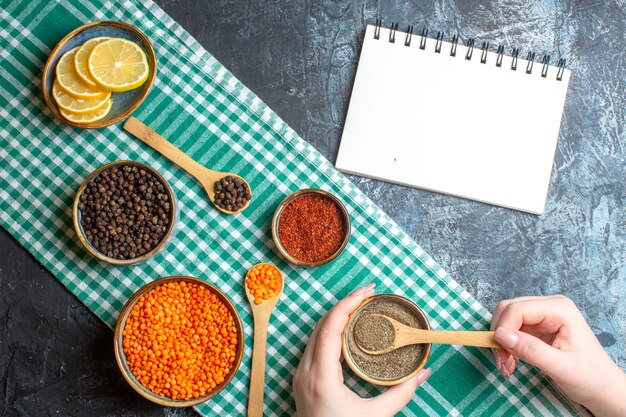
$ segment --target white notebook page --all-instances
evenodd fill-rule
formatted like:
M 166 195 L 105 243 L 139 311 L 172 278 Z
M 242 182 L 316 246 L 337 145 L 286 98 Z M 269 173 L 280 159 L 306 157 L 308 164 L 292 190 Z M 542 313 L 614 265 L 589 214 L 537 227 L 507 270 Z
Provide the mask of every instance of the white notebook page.
M 542 63 L 534 62 L 531 75 L 526 73 L 527 61 L 519 57 L 516 71 L 511 70 L 512 57 L 504 55 L 501 67 L 496 66 L 497 53 L 488 52 L 486 63 L 481 63 L 480 44 L 474 48 L 471 61 L 464 59 L 468 48 L 458 44 L 455 58 L 450 55 L 451 43 L 443 41 L 440 53 L 435 53 L 435 39 L 427 38 L 425 51 L 419 48 L 421 36 L 413 34 L 410 47 L 404 45 L 406 34 L 398 30 L 395 43 L 389 43 L 389 29 L 380 28 L 380 39 L 374 39 L 375 26 L 369 25 L 366 32 L 336 164 L 337 170 L 458 196 L 538 214 L 543 214 L 570 72 L 565 69 L 561 81 L 556 80 L 558 68 L 550 65 L 546 78 L 541 77 Z

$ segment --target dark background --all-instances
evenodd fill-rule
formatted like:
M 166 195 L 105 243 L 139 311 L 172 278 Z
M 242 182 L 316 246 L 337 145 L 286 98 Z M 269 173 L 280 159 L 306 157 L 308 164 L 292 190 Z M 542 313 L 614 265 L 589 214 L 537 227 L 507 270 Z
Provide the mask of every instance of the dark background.
M 494 51 L 499 43 L 519 46 L 523 57 L 530 49 L 556 57 L 565 56 L 572 73 L 545 215 L 536 216 L 460 199 L 356 177 L 354 182 L 465 287 L 491 310 L 498 300 L 522 295 L 563 293 L 576 301 L 605 347 L 622 368 L 626 369 L 626 139 L 624 134 L 625 100 L 625 2 L 557 2 L 495 1 L 385 2 L 313 1 L 269 2 L 174 0 L 156 2 L 302 136 L 331 161 L 335 160 L 366 22 L 382 17 L 387 26 L 397 20 L 402 30 L 407 24 L 453 33 L 490 42 Z M 112 353 L 112 332 L 4 231 L 0 231 L 0 415 L 41 416 L 192 416 L 194 411 L 167 409 L 151 404 L 134 393 L 121 378 Z M 476 111 L 456 108 L 452 101 L 447 111 Z M 488 121 L 489 115 L 477 113 L 476 117 Z

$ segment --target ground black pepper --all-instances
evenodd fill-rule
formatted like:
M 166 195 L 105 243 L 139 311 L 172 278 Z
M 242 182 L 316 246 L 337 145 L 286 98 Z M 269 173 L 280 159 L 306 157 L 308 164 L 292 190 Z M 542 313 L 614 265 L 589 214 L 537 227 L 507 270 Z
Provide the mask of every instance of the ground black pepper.
M 235 176 L 229 175 L 222 178 L 214 183 L 214 192 L 215 194 L 214 201 L 217 206 L 228 211 L 237 211 L 246 205 L 251 198 L 251 192 L 246 182 Z
M 371 351 L 379 351 L 389 347 L 393 343 L 395 338 L 393 325 L 386 318 L 373 314 L 368 314 L 358 319 L 354 326 L 354 337 L 359 346 Z
M 400 378 L 415 370 L 423 356 L 424 349 L 423 345 L 409 345 L 381 355 L 370 355 L 361 350 L 356 341 L 374 344 L 374 349 L 368 349 L 367 345 L 363 346 L 369 350 L 375 350 L 382 349 L 391 343 L 387 342 L 384 346 L 379 346 L 383 341 L 373 341 L 376 335 L 393 339 L 393 333 L 383 336 L 389 331 L 393 331 L 391 325 L 386 329 L 377 321 L 372 320 L 372 314 L 379 314 L 387 316 L 411 327 L 423 328 L 417 316 L 407 307 L 396 302 L 388 300 L 375 300 L 365 306 L 353 316 L 348 326 L 347 335 L 347 345 L 354 362 L 364 373 L 375 378 L 387 380 Z
M 129 165 L 109 167 L 87 184 L 79 199 L 80 221 L 87 239 L 96 250 L 114 259 L 132 259 L 142 256 L 158 246 L 166 234 L 171 222 L 172 203 L 164 184 L 152 173 L 140 167 Z

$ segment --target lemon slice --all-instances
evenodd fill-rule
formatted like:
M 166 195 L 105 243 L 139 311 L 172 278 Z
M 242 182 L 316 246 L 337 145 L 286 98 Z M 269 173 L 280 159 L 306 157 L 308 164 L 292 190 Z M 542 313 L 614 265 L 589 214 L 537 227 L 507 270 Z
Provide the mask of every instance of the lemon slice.
M 109 112 L 112 106 L 112 100 L 109 98 L 104 106 L 94 112 L 86 113 L 80 113 L 68 112 L 61 108 L 60 111 L 63 117 L 69 121 L 80 124 L 86 124 L 96 122 L 104 118 Z
M 61 88 L 56 79 L 53 84 L 52 94 L 58 106 L 65 111 L 78 114 L 83 113 L 89 113 L 94 112 L 105 106 L 110 97 L 110 93 L 108 93 L 104 96 L 100 98 L 84 100 L 74 98 L 68 94 Z
M 75 54 L 74 63 L 75 69 L 78 76 L 82 81 L 92 87 L 97 88 L 97 85 L 89 73 L 88 66 L 88 59 L 94 47 L 98 44 L 106 40 L 112 39 L 109 37 L 97 37 L 89 40 L 84 43 Z
M 141 48 L 135 43 L 122 38 L 115 38 L 102 42 L 95 46 L 88 60 L 88 68 L 91 75 L 100 88 L 110 91 L 118 92 L 125 91 L 139 87 L 147 80 L 149 72 L 148 62 L 145 54 Z
M 56 78 L 61 88 L 74 98 L 86 100 L 100 98 L 108 93 L 92 87 L 91 87 L 80 80 L 77 75 L 74 66 L 74 57 L 79 47 L 76 47 L 65 53 L 60 59 L 56 67 Z

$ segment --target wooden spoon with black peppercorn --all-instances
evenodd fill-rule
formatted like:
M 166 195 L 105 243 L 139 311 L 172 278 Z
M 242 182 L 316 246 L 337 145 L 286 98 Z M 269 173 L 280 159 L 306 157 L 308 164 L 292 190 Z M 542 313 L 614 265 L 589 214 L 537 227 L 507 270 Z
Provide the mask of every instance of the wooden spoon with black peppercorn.
M 431 343 L 496 348 L 501 348 L 501 346 L 494 338 L 494 332 L 488 331 L 447 331 L 420 329 L 408 326 L 384 315 L 376 314 L 370 315 L 380 322 L 376 326 L 388 326 L 392 327 L 393 338 L 386 343 L 381 343 L 377 341 L 378 346 L 371 350 L 368 349 L 357 341 L 357 343 L 364 352 L 371 355 L 378 355 L 390 352 L 404 346 L 415 344 L 422 344 Z
M 123 125 L 124 129 L 163 155 L 186 171 L 201 183 L 208 195 L 211 202 L 221 211 L 227 214 L 235 214 L 241 212 L 248 206 L 251 199 L 251 188 L 245 179 L 235 174 L 210 170 L 201 165 L 164 138 L 134 117 L 129 117 Z

